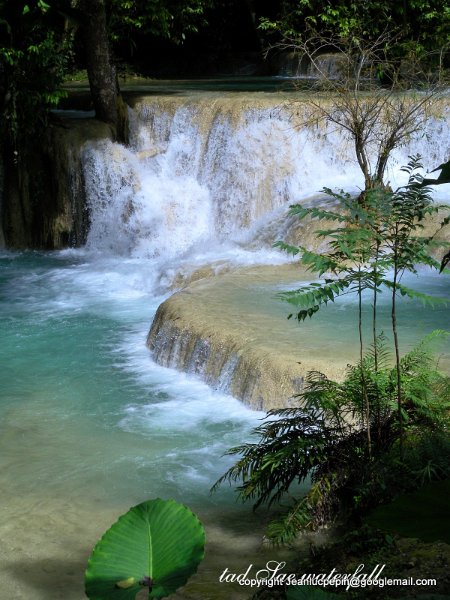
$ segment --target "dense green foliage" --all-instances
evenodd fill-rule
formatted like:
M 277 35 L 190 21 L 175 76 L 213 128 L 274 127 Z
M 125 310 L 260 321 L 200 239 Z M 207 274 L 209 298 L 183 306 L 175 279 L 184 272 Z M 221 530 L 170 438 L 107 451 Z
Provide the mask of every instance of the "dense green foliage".
M 0 153 L 9 165 L 16 164 L 18 155 L 23 156 L 30 147 L 29 139 L 42 136 L 49 117 L 49 109 L 56 107 L 65 93 L 60 86 L 74 65 L 87 64 L 93 102 L 98 118 L 115 125 L 119 136 L 125 137 L 121 100 L 116 100 L 118 91 L 115 73 L 114 59 L 108 47 L 110 42 L 133 45 L 136 34 L 166 38 L 177 43 L 182 42 L 187 33 L 196 32 L 201 25 L 205 25 L 204 10 L 211 5 L 210 0 L 153 0 L 149 2 L 138 0 L 99 0 L 86 4 L 80 0 L 0 0 Z M 96 34 L 90 28 L 95 13 Z
M 269 420 L 254 431 L 261 440 L 230 449 L 229 453 L 243 456 L 219 481 L 243 481 L 238 489 L 242 500 L 253 499 L 255 504 L 280 502 L 295 481 L 302 482 L 311 476 L 311 489 L 304 498 L 295 502 L 289 511 L 269 527 L 269 536 L 276 542 L 286 542 L 294 538 L 298 530 L 321 525 L 343 516 L 357 517 L 371 506 L 389 498 L 396 490 L 413 488 L 430 479 L 449 476 L 450 443 L 443 441 L 442 432 L 447 432 L 450 403 L 449 378 L 437 373 L 428 344 L 441 332 L 432 335 L 415 349 L 401 358 L 397 321 L 396 306 L 398 295 L 418 299 L 429 305 L 441 301 L 406 287 L 400 280 L 406 271 L 416 273 L 420 264 L 439 270 L 439 264 L 429 252 L 436 245 L 435 236 L 450 220 L 447 215 L 431 235 L 423 236 L 424 219 L 450 208 L 432 204 L 429 188 L 422 185 L 422 178 L 416 171 L 421 165 L 415 157 L 405 169 L 409 175 L 409 184 L 395 191 L 380 188 L 369 191 L 361 198 L 326 190 L 333 205 L 332 209 L 295 205 L 290 209 L 293 215 L 326 221 L 329 226 L 316 232 L 317 237 L 327 240 L 329 249 L 321 254 L 280 242 L 275 245 L 298 257 L 309 270 L 325 279 L 279 295 L 296 308 L 295 316 L 299 322 L 318 314 L 322 306 L 347 293 L 356 294 L 360 350 L 359 364 L 349 367 L 344 382 L 335 382 L 316 372 L 310 373 L 297 407 L 269 412 Z M 391 350 L 383 333 L 377 330 L 377 298 L 384 290 L 390 294 L 393 346 Z M 368 345 L 362 336 L 363 292 L 370 294 L 373 309 L 371 314 L 372 338 Z
M 448 572 L 450 549 L 448 545 L 442 542 L 446 536 L 445 526 L 448 518 L 445 513 L 448 502 L 449 480 L 426 485 L 419 492 L 399 497 L 405 513 L 397 512 L 398 524 L 388 518 L 386 522 L 379 520 L 380 528 L 367 524 L 366 519 L 363 525 L 355 529 L 346 529 L 331 543 L 315 546 L 313 552 L 300 563 L 298 573 L 328 573 L 332 571 L 350 576 L 359 570 L 363 561 L 365 574 L 381 572 L 380 578 L 404 580 L 405 585 L 399 586 L 385 582 L 385 586 L 370 585 L 355 587 L 327 585 L 326 590 L 332 593 L 339 592 L 337 598 L 352 600 L 392 600 L 396 598 L 408 599 L 418 597 L 424 600 L 445 600 L 449 588 L 450 578 Z M 418 596 L 414 579 L 425 577 L 436 579 L 436 584 L 422 588 Z M 392 508 L 392 518 L 398 503 L 397 499 L 384 509 L 387 516 Z M 407 538 L 400 537 L 391 531 L 407 534 Z M 436 540 L 432 542 L 423 541 L 422 534 L 428 539 Z M 425 522 L 433 533 L 429 537 Z
M 37 133 L 39 127 L 46 124 L 49 108 L 55 107 L 64 95 L 60 86 L 75 61 L 79 64 L 80 58 L 75 55 L 75 51 L 81 44 L 74 45 L 74 40 L 83 30 L 84 15 L 77 3 L 64 0 L 0 0 L 0 106 L 3 138 L 7 136 L 15 141 L 19 134 L 25 138 Z M 200 26 L 205 25 L 204 10 L 211 5 L 210 0 L 153 0 L 149 2 L 138 0 L 109 0 L 103 4 L 107 13 L 110 38 L 112 42 L 125 42 L 133 46 L 136 33 L 171 39 L 174 43 L 183 41 L 187 33 L 196 32 Z
M 242 500 L 253 500 L 257 506 L 264 502 L 271 504 L 282 501 L 293 483 L 305 481 L 311 476 L 311 488 L 304 497 L 293 502 L 289 510 L 269 526 L 268 535 L 275 543 L 286 543 L 292 540 L 299 530 L 315 528 L 339 518 L 362 515 L 374 505 L 390 499 L 396 491 L 414 489 L 424 482 L 449 476 L 450 442 L 441 432 L 446 430 L 450 403 L 447 378 L 435 371 L 433 357 L 425 343 L 402 358 L 400 365 L 404 396 L 403 415 L 409 427 L 402 459 L 399 450 L 400 429 L 396 414 L 396 369 L 385 365 L 386 353 L 384 347 L 378 350 L 382 360 L 375 372 L 373 351 L 363 359 L 367 379 L 367 387 L 371 403 L 370 420 L 373 433 L 370 459 L 367 450 L 365 416 L 365 399 L 361 389 L 360 364 L 349 368 L 344 382 L 335 382 L 316 372 L 310 373 L 298 407 L 271 411 L 266 422 L 254 430 L 260 441 L 232 448 L 228 453 L 241 455 L 240 459 L 218 482 L 243 480 L 237 489 Z
M 0 129 L 3 139 L 8 138 L 15 147 L 19 141 L 19 137 L 25 139 L 39 132 L 46 123 L 47 109 L 56 105 L 63 94 L 58 89 L 64 78 L 70 61 L 72 36 L 70 29 L 64 27 L 64 18 L 62 14 L 42 0 L 0 0 L 0 92 L 1 122 Z
M 133 36 L 138 32 L 152 36 L 167 38 L 177 43 L 182 42 L 188 33 L 196 33 L 200 27 L 206 25 L 205 16 L 205 10 L 211 6 L 213 0 L 110 0 L 109 8 L 111 36 L 116 41 L 128 40 L 133 44 Z
M 262 18 L 260 27 L 265 31 L 273 34 L 275 41 L 282 39 L 286 42 L 295 43 L 309 36 L 313 32 L 322 38 L 347 40 L 351 39 L 361 46 L 382 36 L 388 31 L 395 33 L 390 50 L 390 58 L 422 56 L 432 53 L 438 55 L 448 47 L 450 28 L 450 3 L 446 0 L 407 0 L 395 3 L 385 0 L 371 0 L 363 2 L 343 0 L 328 0 L 320 3 L 309 0 L 286 0 L 280 4 L 278 18 L 272 19 Z
M 204 530 L 199 520 L 190 510 L 172 500 L 155 499 L 139 504 L 120 517 L 103 536 L 94 549 L 89 560 L 85 578 L 86 594 L 90 600 L 133 600 L 141 589 L 148 588 L 148 598 L 160 598 L 170 595 L 183 585 L 196 570 L 204 555 Z

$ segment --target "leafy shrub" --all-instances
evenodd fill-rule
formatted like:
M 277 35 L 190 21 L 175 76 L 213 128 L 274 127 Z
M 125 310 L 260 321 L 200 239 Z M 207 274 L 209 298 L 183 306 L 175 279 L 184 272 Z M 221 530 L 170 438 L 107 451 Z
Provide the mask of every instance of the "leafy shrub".
M 397 373 L 396 368 L 380 366 L 380 357 L 387 355 L 383 345 L 379 345 L 378 368 L 374 369 L 372 353 L 364 357 L 364 369 L 367 376 L 367 390 L 371 397 L 372 443 L 372 453 L 368 455 L 363 393 L 360 384 L 361 365 L 350 366 L 342 383 L 335 382 L 318 372 L 309 373 L 305 389 L 299 398 L 299 407 L 270 411 L 265 422 L 254 430 L 260 441 L 231 448 L 227 454 L 242 456 L 219 480 L 215 487 L 225 481 L 241 481 L 238 490 L 241 500 L 253 500 L 256 508 L 263 503 L 273 504 L 282 501 L 294 482 L 303 482 L 311 475 L 311 488 L 303 498 L 294 501 L 290 509 L 269 525 L 268 537 L 276 543 L 286 543 L 292 540 L 299 530 L 313 529 L 342 517 L 357 518 L 374 506 L 391 498 L 396 490 L 415 489 L 425 481 L 443 478 L 449 474 L 447 457 L 450 453 L 450 444 L 445 436 L 448 426 L 448 379 L 433 368 L 433 357 L 428 343 L 433 335 L 401 359 L 400 367 L 405 399 L 403 420 L 407 424 L 405 448 L 401 456 L 399 445 L 400 435 L 395 398 Z

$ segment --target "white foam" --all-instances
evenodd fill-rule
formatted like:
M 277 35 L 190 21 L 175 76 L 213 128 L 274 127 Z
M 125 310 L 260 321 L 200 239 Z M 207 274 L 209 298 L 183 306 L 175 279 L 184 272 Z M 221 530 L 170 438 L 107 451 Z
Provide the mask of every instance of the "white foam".
M 126 409 L 127 415 L 120 425 L 126 429 L 137 427 L 153 429 L 186 430 L 197 427 L 222 423 L 239 422 L 248 426 L 254 425 L 263 417 L 264 413 L 251 410 L 240 402 L 230 396 L 213 390 L 197 377 L 160 366 L 153 362 L 143 341 L 145 334 L 142 327 L 137 327 L 125 337 L 122 345 L 115 350 L 119 358 L 118 364 L 132 375 L 140 385 L 152 391 L 152 395 L 159 394 L 161 399 L 157 402 L 153 401 L 130 405 Z
M 293 259 L 271 246 L 285 234 L 288 205 L 304 200 L 315 203 L 313 196 L 325 186 L 357 193 L 363 186 L 363 179 L 354 157 L 352 142 L 337 128 L 296 129 L 288 112 L 281 109 L 247 109 L 236 120 L 217 100 L 213 108 L 207 103 L 187 104 L 166 112 L 159 103 L 141 105 L 138 111 L 130 111 L 131 143 L 129 148 L 107 141 L 87 144 L 83 158 L 91 224 L 86 247 L 78 256 L 87 262 L 75 266 L 72 272 L 55 274 L 51 286 L 65 290 L 55 296 L 53 307 L 83 309 L 109 314 L 132 327 L 117 350 L 118 365 L 140 384 L 162 397 L 161 401 L 129 406 L 121 424 L 124 429 L 171 427 L 177 430 L 236 419 L 251 422 L 253 414 L 239 403 L 210 389 L 194 377 L 159 367 L 152 362 L 145 346 L 145 337 L 158 303 L 167 296 L 178 273 L 186 274 L 206 264 L 213 264 L 218 271 L 226 265 L 279 264 Z M 407 182 L 400 167 L 408 162 L 408 154 L 421 153 L 428 158 L 425 168 L 431 169 L 441 162 L 448 140 L 443 123 L 430 121 L 422 136 L 394 152 L 388 168 L 388 176 L 394 187 Z M 341 303 L 354 302 L 353 296 L 344 296 Z M 216 110 L 215 117 L 203 119 L 211 110 Z
M 320 191 L 324 186 L 356 193 L 363 187 L 363 178 L 355 159 L 352 140 L 337 127 L 295 128 L 289 110 L 260 108 L 246 109 L 237 121 L 227 111 L 227 104 L 215 101 L 215 118 L 204 125 L 203 114 L 209 115 L 211 104 L 203 102 L 181 106 L 172 113 L 162 110 L 158 103 L 140 105 L 140 112 L 130 111 L 131 144 L 129 148 L 107 141 L 89 144 L 84 153 L 84 172 L 92 221 L 86 248 L 92 252 L 127 257 L 155 259 L 157 269 L 169 262 L 193 257 L 207 247 L 209 255 L 222 254 L 224 243 L 240 252 L 239 245 L 247 246 L 259 230 L 294 203 Z M 421 154 L 426 157 L 425 170 L 435 168 L 447 153 L 448 139 L 443 122 L 430 119 L 416 137 L 394 152 L 388 165 L 387 177 L 394 187 L 406 183 L 406 175 L 400 170 L 408 161 L 408 154 Z M 447 198 L 447 192 L 439 187 L 437 199 Z M 257 260 L 274 260 L 267 254 Z

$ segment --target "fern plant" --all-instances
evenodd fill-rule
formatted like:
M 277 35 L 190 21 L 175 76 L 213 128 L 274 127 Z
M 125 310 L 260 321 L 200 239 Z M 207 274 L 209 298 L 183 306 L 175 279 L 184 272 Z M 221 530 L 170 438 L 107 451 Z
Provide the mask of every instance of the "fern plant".
M 301 219 L 308 217 L 338 224 L 333 227 L 316 231 L 316 236 L 328 240 L 329 250 L 323 253 L 314 253 L 303 247 L 295 247 L 277 241 L 276 246 L 294 255 L 300 255 L 300 262 L 310 271 L 320 276 L 328 275 L 323 282 L 310 284 L 294 291 L 281 293 L 279 297 L 300 309 L 295 316 L 299 322 L 313 316 L 324 305 L 347 293 L 356 293 L 358 298 L 358 326 L 360 363 L 359 378 L 365 404 L 364 410 L 366 421 L 367 443 L 367 452 L 370 459 L 372 452 L 370 417 L 371 408 L 367 388 L 363 357 L 364 347 L 362 328 L 362 296 L 364 291 L 371 290 L 375 298 L 380 288 L 381 282 L 380 271 L 383 272 L 379 248 L 381 244 L 380 234 L 377 228 L 377 214 L 375 208 L 377 195 L 376 191 L 368 192 L 364 203 L 345 192 L 336 193 L 326 187 L 324 191 L 337 205 L 337 209 L 332 211 L 316 207 L 304 208 L 298 204 L 291 208 L 291 213 Z M 377 340 L 375 327 L 374 332 L 375 349 Z
M 236 463 L 217 481 L 213 489 L 225 482 L 238 482 L 237 492 L 243 501 L 251 500 L 256 508 L 264 503 L 271 505 L 286 502 L 294 483 L 301 483 L 311 477 L 310 490 L 300 499 L 291 498 L 288 508 L 269 525 L 267 534 L 269 539 L 278 544 L 290 543 L 300 530 L 314 529 L 344 516 L 355 515 L 389 496 L 393 486 L 382 487 L 386 478 L 385 464 L 399 464 L 400 473 L 406 480 L 405 487 L 417 485 L 420 478 L 403 467 L 398 453 L 401 431 L 396 414 L 396 366 L 392 367 L 386 340 L 381 336 L 378 341 L 378 369 L 374 367 L 374 347 L 364 356 L 364 366 L 359 364 L 348 367 L 344 382 L 336 382 L 317 372 L 310 372 L 297 407 L 270 411 L 265 422 L 254 430 L 259 439 L 230 449 L 227 454 L 240 456 Z M 438 431 L 445 431 L 449 424 L 449 379 L 439 374 L 433 367 L 433 356 L 430 345 L 438 332 L 423 341 L 419 346 L 401 359 L 400 370 L 404 392 L 403 419 L 413 433 L 417 427 L 433 435 Z M 363 367 L 367 377 L 367 391 L 371 408 L 370 425 L 373 432 L 372 445 L 372 460 L 368 461 L 366 452 L 367 426 L 365 411 L 365 398 L 361 389 L 360 371 Z M 445 472 L 430 463 L 429 476 L 439 478 Z
M 267 421 L 254 431 L 260 440 L 230 449 L 228 454 L 241 456 L 237 462 L 219 479 L 214 488 L 226 481 L 239 483 L 237 490 L 242 500 L 253 500 L 255 507 L 263 503 L 274 504 L 285 500 L 294 482 L 302 482 L 311 477 L 311 486 L 305 497 L 291 500 L 290 508 L 269 526 L 268 537 L 277 543 L 288 543 L 299 530 L 316 527 L 348 514 L 356 515 L 391 494 L 394 486 L 390 471 L 407 487 L 429 477 L 440 477 L 445 471 L 432 460 L 424 458 L 419 476 L 405 463 L 406 432 L 414 438 L 416 429 L 431 435 L 448 430 L 449 380 L 435 370 L 428 339 L 402 359 L 397 326 L 397 302 L 399 295 L 418 299 L 430 305 L 441 300 L 406 287 L 401 280 L 405 272 L 416 272 L 419 264 L 438 269 L 440 265 L 430 253 L 437 244 L 435 235 L 450 222 L 449 206 L 437 206 L 432 203 L 430 191 L 418 173 L 421 157 L 412 157 L 405 169 L 409 178 L 407 185 L 393 191 L 384 186 L 369 188 L 357 199 L 347 193 L 324 190 L 333 204 L 332 208 L 292 206 L 290 213 L 302 220 L 307 217 L 329 225 L 315 232 L 317 237 L 328 242 L 328 250 L 320 253 L 279 241 L 274 245 L 295 256 L 310 271 L 323 279 L 278 295 L 295 308 L 292 315 L 300 322 L 319 313 L 321 307 L 345 294 L 356 293 L 358 302 L 359 362 L 349 367 L 344 382 L 335 382 L 316 372 L 309 373 L 297 407 L 269 412 Z M 390 292 L 394 362 L 386 339 L 377 324 L 377 297 L 384 288 Z M 362 338 L 363 292 L 372 293 L 372 338 L 369 344 Z M 423 236 L 424 219 L 441 211 L 447 213 L 432 235 Z

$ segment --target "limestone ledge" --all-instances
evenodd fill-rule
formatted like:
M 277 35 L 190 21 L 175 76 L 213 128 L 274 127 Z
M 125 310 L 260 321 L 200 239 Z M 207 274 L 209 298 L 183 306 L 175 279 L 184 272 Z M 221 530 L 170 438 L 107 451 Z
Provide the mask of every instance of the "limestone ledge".
M 0 186 L 0 201 L 3 194 L 2 218 L 0 224 L 0 246 L 5 245 L 11 248 L 33 248 L 56 249 L 84 245 L 89 226 L 89 213 L 86 205 L 82 164 L 83 150 L 89 142 L 113 138 L 111 126 L 94 119 L 81 119 L 59 118 L 47 130 L 42 139 L 29 139 L 29 155 L 18 163 L 17 169 L 7 164 L 4 172 L 10 174 Z
M 303 382 L 303 370 L 296 368 L 294 364 L 286 364 L 280 359 L 261 349 L 247 349 L 248 341 L 244 332 L 238 337 L 229 333 L 216 331 L 212 324 L 191 316 L 184 301 L 185 293 L 181 292 L 176 294 L 163 303 L 158 310 L 148 337 L 147 343 L 157 363 L 200 375 L 208 384 L 240 399 L 253 408 L 265 410 L 288 405 L 293 400 L 293 396 L 301 391 Z
M 266 410 L 294 405 L 296 397 L 302 390 L 307 371 L 318 369 L 331 377 L 342 377 L 346 363 L 337 361 L 331 363 L 326 357 L 322 360 L 301 351 L 301 333 L 294 329 L 294 325 L 277 315 L 264 315 L 264 309 L 258 315 L 258 307 L 244 300 L 238 312 L 228 301 L 243 289 L 250 282 L 256 286 L 276 280 L 291 280 L 294 273 L 299 278 L 299 266 L 286 265 L 274 267 L 255 267 L 194 282 L 162 303 L 157 311 L 147 339 L 147 344 L 158 364 L 198 375 L 211 386 L 240 399 L 252 408 Z M 284 327 L 293 333 L 292 339 L 286 339 Z M 279 324 L 281 330 L 278 337 L 276 331 Z

